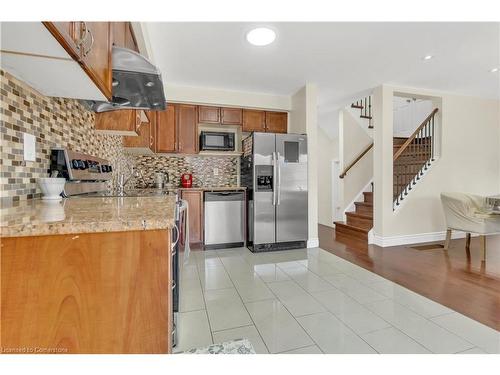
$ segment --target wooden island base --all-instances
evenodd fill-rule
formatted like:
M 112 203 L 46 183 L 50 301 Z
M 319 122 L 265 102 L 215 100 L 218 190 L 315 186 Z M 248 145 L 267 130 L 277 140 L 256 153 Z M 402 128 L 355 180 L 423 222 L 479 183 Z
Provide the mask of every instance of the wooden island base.
M 171 271 L 170 230 L 151 230 L 120 232 L 20 237 L 3 238 L 1 242 L 1 310 L 0 349 L 4 353 L 171 353 Z

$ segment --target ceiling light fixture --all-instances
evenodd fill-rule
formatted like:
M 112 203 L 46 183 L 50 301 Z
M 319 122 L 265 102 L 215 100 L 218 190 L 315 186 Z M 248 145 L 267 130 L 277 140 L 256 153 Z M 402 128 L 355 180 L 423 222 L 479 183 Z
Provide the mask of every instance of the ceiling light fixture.
M 499 68 L 497 67 L 493 68 L 489 71 L 492 73 L 495 73 L 499 71 Z
M 256 46 L 265 46 L 271 44 L 275 40 L 276 36 L 275 31 L 269 28 L 265 27 L 261 27 L 250 30 L 246 35 L 246 38 L 249 43 Z
M 430 60 L 435 56 L 431 55 L 427 55 L 423 57 L 423 60 Z

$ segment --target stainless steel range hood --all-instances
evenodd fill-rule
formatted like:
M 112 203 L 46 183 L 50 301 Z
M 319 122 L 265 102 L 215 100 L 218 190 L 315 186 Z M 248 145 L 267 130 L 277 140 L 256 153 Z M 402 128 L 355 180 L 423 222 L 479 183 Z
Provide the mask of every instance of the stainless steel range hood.
M 96 112 L 102 112 L 120 109 L 137 109 L 164 110 L 166 107 L 166 102 L 160 70 L 143 56 L 132 50 L 114 46 L 112 52 L 112 93 L 113 97 L 111 102 L 90 101 L 85 102 L 90 109 Z

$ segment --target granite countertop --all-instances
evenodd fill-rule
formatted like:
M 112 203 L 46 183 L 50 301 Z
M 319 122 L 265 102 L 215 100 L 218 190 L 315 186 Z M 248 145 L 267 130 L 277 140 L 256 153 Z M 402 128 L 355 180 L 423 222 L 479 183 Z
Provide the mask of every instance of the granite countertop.
M 111 197 L 77 198 L 64 199 L 59 202 L 49 202 L 38 199 L 23 201 L 8 208 L 2 208 L 0 212 L 1 216 L 0 227 L 2 237 L 9 237 L 66 234 L 127 231 L 140 230 L 168 229 L 174 227 L 175 196 L 134 197 Z

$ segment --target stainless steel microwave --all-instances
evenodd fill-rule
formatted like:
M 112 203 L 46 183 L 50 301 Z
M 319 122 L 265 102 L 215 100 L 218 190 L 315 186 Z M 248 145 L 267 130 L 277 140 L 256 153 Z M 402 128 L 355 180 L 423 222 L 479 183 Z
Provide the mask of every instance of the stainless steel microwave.
M 222 132 L 202 131 L 200 134 L 200 150 L 205 151 L 235 151 L 235 133 L 229 132 Z

